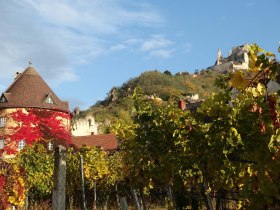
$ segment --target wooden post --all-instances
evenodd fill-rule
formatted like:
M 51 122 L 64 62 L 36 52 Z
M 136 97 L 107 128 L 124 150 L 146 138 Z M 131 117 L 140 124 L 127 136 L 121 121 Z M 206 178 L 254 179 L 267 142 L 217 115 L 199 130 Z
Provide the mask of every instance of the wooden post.
M 128 210 L 128 206 L 126 197 L 121 197 L 120 200 L 120 209 L 123 210 Z
M 54 171 L 54 186 L 52 198 L 52 209 L 55 210 L 65 210 L 65 206 L 66 198 L 65 194 L 66 184 L 66 149 L 64 146 L 60 145 L 55 148 Z
M 117 183 L 115 187 L 116 193 L 117 206 L 121 208 L 120 205 L 120 200 L 118 190 L 118 185 Z M 123 210 L 122 208 L 121 210 Z
M 27 194 L 25 199 L 24 210 L 28 210 L 29 202 L 29 198 L 28 200 L 29 195 Z
M 84 210 L 86 210 L 85 193 L 84 184 L 84 180 L 83 165 L 83 157 L 84 156 L 80 155 L 80 178 L 82 193 L 81 209 Z
M 175 202 L 173 198 L 173 194 L 171 186 L 171 184 L 169 183 L 166 188 L 168 199 L 168 209 L 172 209 L 175 208 Z
M 96 210 L 97 208 L 97 186 L 96 181 L 95 179 L 94 186 L 94 195 L 93 206 L 93 210 Z
M 204 200 L 207 210 L 213 210 L 213 207 L 210 195 L 211 194 L 207 193 L 206 192 L 208 188 L 208 185 L 206 181 L 204 181 L 202 185 L 202 195 L 204 199 Z
M 135 206 L 135 209 L 138 210 L 142 210 L 141 205 L 139 198 L 137 194 L 137 191 L 135 189 L 131 188 L 131 193 L 132 193 Z

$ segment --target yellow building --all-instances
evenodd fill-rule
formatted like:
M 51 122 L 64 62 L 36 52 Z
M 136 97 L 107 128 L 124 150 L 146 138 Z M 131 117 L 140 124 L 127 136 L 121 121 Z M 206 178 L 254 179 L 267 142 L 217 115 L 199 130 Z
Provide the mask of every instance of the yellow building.
M 12 84 L 7 89 L 0 97 L 0 149 L 3 149 L 6 145 L 7 142 L 5 138 L 6 134 L 10 131 L 7 129 L 15 124 L 12 119 L 9 118 L 9 114 L 19 109 L 24 110 L 31 108 L 34 109 L 41 109 L 50 110 L 61 113 L 66 113 L 68 117 L 64 119 L 64 123 L 67 128 L 70 128 L 70 123 L 68 102 L 60 100 L 38 73 L 34 67 L 29 66 L 21 73 L 17 73 Z M 15 144 L 18 145 L 12 145 L 18 150 L 22 149 L 25 145 L 25 140 L 23 139 Z

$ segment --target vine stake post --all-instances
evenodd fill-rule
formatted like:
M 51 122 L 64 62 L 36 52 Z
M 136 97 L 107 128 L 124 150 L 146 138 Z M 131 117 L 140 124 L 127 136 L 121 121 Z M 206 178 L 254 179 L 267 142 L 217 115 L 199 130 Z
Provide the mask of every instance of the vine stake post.
M 84 184 L 84 180 L 83 165 L 83 157 L 84 156 L 80 155 L 80 178 L 82 193 L 82 199 L 81 208 L 82 210 L 86 210 L 85 194 Z
M 66 149 L 64 146 L 60 145 L 55 148 L 54 171 L 54 186 L 52 200 L 52 209 L 55 210 L 65 210 L 65 204 L 66 198 L 65 194 L 66 182 Z

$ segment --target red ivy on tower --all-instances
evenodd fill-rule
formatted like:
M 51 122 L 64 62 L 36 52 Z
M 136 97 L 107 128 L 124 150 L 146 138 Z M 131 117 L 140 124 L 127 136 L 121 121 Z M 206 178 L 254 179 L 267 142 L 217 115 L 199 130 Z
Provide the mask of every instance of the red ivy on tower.
M 21 140 L 24 140 L 26 145 L 29 145 L 38 142 L 51 142 L 55 145 L 60 144 L 67 146 L 67 145 L 71 144 L 70 126 L 68 125 L 70 121 L 70 115 L 66 113 L 51 110 L 41 109 L 29 108 L 24 110 L 22 109 L 18 109 L 14 112 L 10 113 L 8 117 L 16 124 L 8 128 L 8 133 L 5 137 L 5 146 L 2 150 L 2 152 L 6 152 L 8 154 L 13 154 L 17 152 L 17 148 L 18 144 Z

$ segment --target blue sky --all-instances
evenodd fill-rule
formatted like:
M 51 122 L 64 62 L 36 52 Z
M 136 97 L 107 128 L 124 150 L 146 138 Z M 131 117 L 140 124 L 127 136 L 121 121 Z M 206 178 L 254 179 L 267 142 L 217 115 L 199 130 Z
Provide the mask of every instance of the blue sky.
M 233 1 L 225 0 L 199 0 L 195 1 L 185 0 L 85 0 L 81 1 L 63 0 L 0 0 L 0 92 L 4 91 L 12 81 L 15 72 L 24 70 L 28 65 L 29 60 L 61 99 L 69 101 L 71 110 L 76 106 L 86 109 L 98 100 L 103 100 L 112 87 L 121 85 L 128 80 L 135 77 L 148 70 L 168 70 L 175 74 L 181 71 L 193 72 L 213 65 L 216 59 L 218 48 L 225 57 L 231 48 L 246 43 L 256 43 L 266 50 L 276 53 L 280 39 L 280 20 L 279 16 L 280 0 L 237 0 Z

